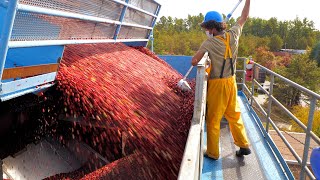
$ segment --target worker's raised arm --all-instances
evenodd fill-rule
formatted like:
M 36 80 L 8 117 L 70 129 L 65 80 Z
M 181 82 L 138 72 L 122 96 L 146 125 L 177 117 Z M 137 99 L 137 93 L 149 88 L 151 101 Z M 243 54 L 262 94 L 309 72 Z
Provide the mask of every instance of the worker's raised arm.
M 192 65 L 195 66 L 197 65 L 200 60 L 201 60 L 205 53 L 201 52 L 203 51 L 198 51 L 194 56 L 192 59 Z
M 242 28 L 248 18 L 249 16 L 250 4 L 250 0 L 246 0 L 244 7 L 242 11 L 242 13 L 240 19 L 239 18 L 238 23 Z

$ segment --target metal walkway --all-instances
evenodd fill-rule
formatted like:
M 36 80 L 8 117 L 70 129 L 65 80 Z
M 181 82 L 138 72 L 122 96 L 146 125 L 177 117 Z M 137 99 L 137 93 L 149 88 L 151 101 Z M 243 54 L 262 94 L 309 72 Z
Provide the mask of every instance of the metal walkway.
M 271 150 L 257 124 L 255 121 L 254 117 L 251 113 L 248 105 L 248 102 L 242 92 L 238 92 L 238 100 L 240 104 L 242 113 L 241 115 L 245 125 L 247 133 L 251 146 L 252 153 L 244 158 L 239 158 L 235 156 L 235 152 L 238 148 L 234 143 L 227 121 L 223 120 L 221 123 L 220 144 L 220 151 L 221 155 L 219 160 L 215 161 L 209 158 L 204 157 L 202 173 L 200 178 L 205 180 L 212 179 L 222 180 L 223 179 L 227 180 L 236 179 L 252 179 L 256 180 L 261 179 L 288 179 L 286 175 L 283 171 L 274 155 Z M 206 128 L 203 135 L 204 140 L 204 144 L 206 144 Z

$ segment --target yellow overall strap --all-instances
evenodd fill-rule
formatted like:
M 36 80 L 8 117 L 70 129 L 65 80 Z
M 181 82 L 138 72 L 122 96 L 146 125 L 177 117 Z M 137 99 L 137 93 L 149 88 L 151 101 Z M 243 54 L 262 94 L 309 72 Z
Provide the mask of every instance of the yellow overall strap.
M 228 57 L 229 56 L 231 68 L 232 74 L 233 77 L 234 73 L 234 69 L 233 64 L 232 53 L 230 45 L 230 35 L 227 31 L 226 36 L 226 40 L 220 36 L 216 36 L 216 38 L 220 39 L 225 44 L 226 48 L 224 58 L 223 64 L 220 76 L 220 78 L 223 78 L 223 76 L 226 60 Z

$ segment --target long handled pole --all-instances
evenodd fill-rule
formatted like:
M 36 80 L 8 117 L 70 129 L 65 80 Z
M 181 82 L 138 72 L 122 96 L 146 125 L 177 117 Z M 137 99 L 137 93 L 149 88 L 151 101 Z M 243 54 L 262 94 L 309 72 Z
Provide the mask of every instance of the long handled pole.
M 225 20 L 225 22 L 228 22 L 232 15 L 234 11 L 235 11 L 242 1 L 243 0 L 239 0 L 239 1 L 233 9 L 227 16 Z

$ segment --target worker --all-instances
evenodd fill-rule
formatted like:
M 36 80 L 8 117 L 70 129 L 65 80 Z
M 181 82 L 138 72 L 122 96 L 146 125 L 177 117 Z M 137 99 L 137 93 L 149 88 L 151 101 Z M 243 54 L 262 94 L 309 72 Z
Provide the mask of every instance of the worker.
M 219 159 L 220 154 L 219 149 L 220 126 L 220 122 L 223 116 L 228 120 L 230 129 L 234 140 L 234 144 L 241 148 L 236 152 L 236 156 L 242 157 L 251 153 L 248 140 L 243 122 L 241 116 L 240 108 L 237 99 L 237 86 L 235 78 L 236 66 L 236 62 L 238 51 L 239 39 L 244 25 L 249 15 L 250 4 L 250 0 L 246 0 L 242 12 L 241 16 L 234 26 L 228 30 L 226 30 L 226 25 L 221 14 L 215 11 L 211 11 L 207 13 L 201 26 L 206 32 L 208 38 L 201 46 L 192 59 L 192 65 L 195 67 L 207 51 L 211 61 L 208 84 L 207 107 L 207 115 L 206 119 L 207 131 L 207 146 L 205 152 L 206 156 L 215 160 Z

